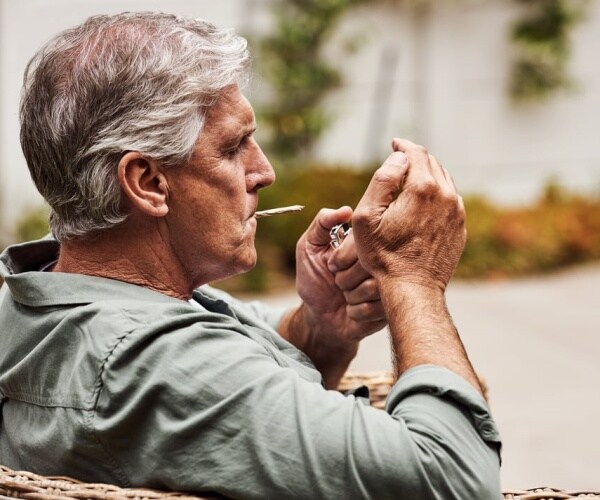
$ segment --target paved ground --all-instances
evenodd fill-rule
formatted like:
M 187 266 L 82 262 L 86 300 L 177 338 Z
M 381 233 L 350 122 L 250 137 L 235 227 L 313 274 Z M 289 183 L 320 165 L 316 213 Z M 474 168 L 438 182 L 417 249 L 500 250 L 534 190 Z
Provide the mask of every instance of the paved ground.
M 502 477 L 504 488 L 524 488 L 546 485 L 568 488 L 600 488 L 600 266 L 589 266 L 545 277 L 503 282 L 468 283 L 453 283 L 448 289 L 448 304 L 451 312 L 475 367 L 488 383 L 492 409 L 503 436 L 504 445 Z M 362 371 L 388 369 L 390 356 L 386 332 L 381 332 L 364 341 L 351 368 Z M 292 296 L 266 299 L 274 303 L 293 303 L 296 299 Z

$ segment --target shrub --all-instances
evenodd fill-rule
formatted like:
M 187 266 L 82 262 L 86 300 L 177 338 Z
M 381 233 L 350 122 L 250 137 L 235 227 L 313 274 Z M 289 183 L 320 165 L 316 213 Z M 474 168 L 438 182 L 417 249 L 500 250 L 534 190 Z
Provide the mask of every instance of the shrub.
M 600 259 L 600 197 L 576 195 L 562 188 L 552 181 L 546 187 L 540 199 L 528 206 L 502 209 L 479 195 L 466 197 L 468 240 L 456 273 L 459 278 L 477 279 L 503 276 L 510 277 L 550 271 L 569 265 Z M 219 283 L 221 287 L 234 291 L 256 292 L 290 286 L 294 271 L 296 242 L 322 207 L 356 206 L 369 182 L 373 169 L 358 170 L 341 166 L 333 167 L 315 164 L 278 173 L 278 180 L 274 187 L 261 191 L 261 209 L 296 204 L 304 204 L 303 212 L 263 219 L 259 223 L 257 232 L 258 264 L 250 273 Z M 19 242 L 43 237 L 48 231 L 47 208 L 38 208 L 25 214 L 17 223 L 16 236 Z
M 530 206 L 518 208 L 500 209 L 477 197 L 465 199 L 468 214 L 467 225 L 469 233 L 466 247 L 456 273 L 457 277 L 477 278 L 493 276 L 514 276 L 554 270 L 564 266 L 592 260 L 600 259 L 600 199 L 572 194 L 554 185 L 549 185 L 541 198 Z
M 468 240 L 456 273 L 457 278 L 474 279 L 519 276 L 550 271 L 566 266 L 600 258 L 600 199 L 576 195 L 561 188 L 555 183 L 549 183 L 540 199 L 528 206 L 508 208 L 496 206 L 481 196 L 466 196 Z M 259 249 L 259 269 L 246 274 L 244 279 L 251 284 L 258 282 L 267 288 L 278 273 L 285 273 L 289 280 L 293 276 L 296 242 L 321 207 L 356 206 L 371 177 L 373 169 L 359 171 L 341 167 L 330 168 L 322 165 L 310 165 L 306 167 L 279 173 L 277 182 L 274 187 L 261 192 L 261 207 L 267 208 L 301 203 L 306 206 L 304 212 L 260 220 L 257 236 L 257 245 Z M 222 284 L 226 288 L 237 291 L 247 289 L 238 279 Z M 261 273 L 258 280 L 252 274 L 256 272 Z
M 260 192 L 260 209 L 297 204 L 305 205 L 303 212 L 261 219 L 258 225 L 256 241 L 258 252 L 258 263 L 256 268 L 241 277 L 232 278 L 218 283 L 219 287 L 235 292 L 258 291 L 280 286 L 289 286 L 295 267 L 295 248 L 297 241 L 322 207 L 337 208 L 344 205 L 356 206 L 372 175 L 372 169 L 359 170 L 347 167 L 314 164 L 277 172 L 277 181 L 274 186 Z
M 305 167 L 279 173 L 277 182 L 273 187 L 261 193 L 261 207 L 268 208 L 296 204 L 305 205 L 304 210 L 299 213 L 279 216 L 260 220 L 257 239 L 279 249 L 285 267 L 293 270 L 295 259 L 295 244 L 322 207 L 337 208 L 344 205 L 356 206 L 372 175 L 372 171 L 338 167 L 329 167 L 321 165 L 310 165 Z
M 16 228 L 16 237 L 18 242 L 20 242 L 38 239 L 49 233 L 48 217 L 49 213 L 47 207 L 38 207 L 27 212 L 17 221 Z

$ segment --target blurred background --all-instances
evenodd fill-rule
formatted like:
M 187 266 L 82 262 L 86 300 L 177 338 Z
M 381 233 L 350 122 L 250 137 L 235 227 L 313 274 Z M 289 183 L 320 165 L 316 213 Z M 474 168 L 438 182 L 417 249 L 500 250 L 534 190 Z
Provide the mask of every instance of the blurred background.
M 218 25 L 233 27 L 249 39 L 254 58 L 254 77 L 246 92 L 258 116 L 258 137 L 279 175 L 275 186 L 261 193 L 261 208 L 303 203 L 303 213 L 262 220 L 258 232 L 259 263 L 251 273 L 217 284 L 230 291 L 282 305 L 294 304 L 293 277 L 295 243 L 321 206 L 356 205 L 375 167 L 389 154 L 392 136 L 406 137 L 427 146 L 453 175 L 467 205 L 469 241 L 448 295 L 449 307 L 477 370 L 490 386 L 490 402 L 504 438 L 503 484 L 508 489 L 543 485 L 600 489 L 600 339 L 600 119 L 600 68 L 597 51 L 600 46 L 600 0 L 116 0 L 0 0 L 0 242 L 1 246 L 47 233 L 47 210 L 31 182 L 18 142 L 18 105 L 22 75 L 28 60 L 46 39 L 94 14 L 138 10 L 158 10 L 204 18 Z M 358 370 L 390 369 L 390 358 L 385 331 L 366 340 L 351 368 Z

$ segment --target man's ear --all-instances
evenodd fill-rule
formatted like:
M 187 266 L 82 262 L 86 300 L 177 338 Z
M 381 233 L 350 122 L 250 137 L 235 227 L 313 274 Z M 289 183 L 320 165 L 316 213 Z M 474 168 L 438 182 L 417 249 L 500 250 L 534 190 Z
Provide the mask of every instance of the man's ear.
M 159 217 L 165 216 L 169 209 L 168 204 L 169 190 L 167 180 L 158 161 L 147 157 L 135 151 L 125 153 L 118 164 L 118 176 L 121 187 L 128 201 L 138 210 L 150 216 Z

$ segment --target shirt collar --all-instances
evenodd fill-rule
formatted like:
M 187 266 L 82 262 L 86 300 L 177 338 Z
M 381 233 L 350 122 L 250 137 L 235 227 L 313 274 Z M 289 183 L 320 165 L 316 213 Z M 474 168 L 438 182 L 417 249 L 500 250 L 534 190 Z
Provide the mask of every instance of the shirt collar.
M 15 301 L 33 307 L 91 303 L 100 300 L 128 299 L 132 300 L 170 302 L 182 303 L 178 299 L 132 284 L 110 279 L 78 274 L 38 271 L 44 264 L 57 258 L 60 243 L 50 237 L 39 240 L 10 246 L 0 256 L 0 272 Z

